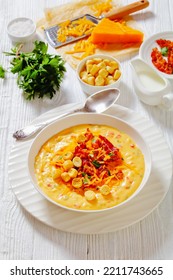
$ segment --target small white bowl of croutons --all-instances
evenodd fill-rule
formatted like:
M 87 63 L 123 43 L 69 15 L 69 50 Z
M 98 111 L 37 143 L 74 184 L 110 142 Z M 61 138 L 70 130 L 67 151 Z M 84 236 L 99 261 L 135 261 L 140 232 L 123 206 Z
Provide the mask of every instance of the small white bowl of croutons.
M 99 54 L 94 54 L 96 55 L 92 55 L 85 58 L 78 64 L 77 69 L 77 76 L 81 86 L 82 90 L 87 94 L 92 94 L 100 90 L 106 89 L 109 88 L 118 88 L 122 76 L 122 72 L 120 62 L 116 59 L 113 57 L 109 55 Z

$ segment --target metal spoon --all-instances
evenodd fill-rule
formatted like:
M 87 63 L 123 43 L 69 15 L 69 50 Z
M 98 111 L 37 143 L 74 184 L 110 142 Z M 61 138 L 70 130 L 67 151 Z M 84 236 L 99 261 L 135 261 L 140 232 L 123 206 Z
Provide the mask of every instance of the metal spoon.
M 54 121 L 67 115 L 72 113 L 81 112 L 101 113 L 103 112 L 116 102 L 120 94 L 119 90 L 117 89 L 107 89 L 95 93 L 87 98 L 84 104 L 81 108 L 74 110 L 72 110 L 50 119 L 47 121 L 42 123 L 30 125 L 25 127 L 22 129 L 16 131 L 12 136 L 18 140 L 21 140 L 31 136 L 37 132 L 41 130 L 46 126 Z

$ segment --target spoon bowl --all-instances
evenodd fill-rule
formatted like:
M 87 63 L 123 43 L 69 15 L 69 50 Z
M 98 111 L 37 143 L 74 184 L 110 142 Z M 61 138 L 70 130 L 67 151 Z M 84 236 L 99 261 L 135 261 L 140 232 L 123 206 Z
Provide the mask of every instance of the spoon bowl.
M 32 124 L 21 129 L 16 131 L 13 135 L 14 138 L 18 140 L 22 140 L 26 138 L 30 137 L 41 130 L 49 124 L 60 118 L 61 118 L 72 113 L 80 112 L 101 113 L 105 111 L 116 102 L 119 97 L 120 93 L 121 92 L 117 89 L 107 89 L 100 91 L 88 97 L 85 102 L 80 108 L 76 110 L 72 109 L 72 110 L 53 118 L 52 118 L 45 122 L 37 124 Z
M 84 110 L 85 110 L 88 112 L 97 113 L 101 113 L 103 112 L 113 105 L 117 100 L 119 98 L 120 92 L 118 89 L 107 89 L 95 93 L 87 98 L 84 106 Z

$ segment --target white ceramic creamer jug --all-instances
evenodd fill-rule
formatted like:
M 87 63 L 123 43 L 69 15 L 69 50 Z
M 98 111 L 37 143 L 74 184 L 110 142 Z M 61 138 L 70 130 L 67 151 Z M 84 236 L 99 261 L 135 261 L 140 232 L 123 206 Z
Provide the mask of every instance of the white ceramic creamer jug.
M 139 58 L 135 58 L 137 59 L 133 59 L 130 63 L 132 70 L 132 75 L 133 85 L 136 92 L 140 100 L 149 105 L 161 105 L 166 106 L 164 107 L 168 109 L 172 107 L 173 107 L 173 93 L 171 93 L 171 85 L 169 81 L 163 77 L 162 76 L 162 75 L 158 73 L 150 66 L 143 60 Z

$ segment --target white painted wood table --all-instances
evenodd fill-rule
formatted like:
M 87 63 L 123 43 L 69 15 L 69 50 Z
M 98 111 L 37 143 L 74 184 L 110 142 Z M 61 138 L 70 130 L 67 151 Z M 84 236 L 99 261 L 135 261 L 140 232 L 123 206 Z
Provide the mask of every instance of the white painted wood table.
M 55 229 L 40 222 L 29 213 L 19 203 L 10 186 L 8 171 L 8 163 L 11 150 L 15 142 L 12 135 L 15 130 L 28 124 L 34 119 L 44 113 L 61 105 L 85 101 L 86 96 L 81 91 L 74 72 L 67 64 L 67 70 L 66 77 L 61 89 L 62 93 L 59 100 L 55 99 L 53 103 L 45 101 L 36 101 L 28 102 L 24 100 L 16 84 L 16 78 L 8 72 L 6 81 L 0 80 L 0 197 L 0 259 L 56 259 L 60 260 L 75 259 L 91 260 L 110 259 L 116 259 L 120 260 L 127 259 L 173 259 L 173 181 L 171 184 L 168 192 L 161 203 L 148 215 L 143 219 L 132 225 L 118 231 L 101 234 L 85 234 L 73 233 Z M 158 107 L 151 107 L 140 102 L 132 86 L 132 75 L 129 61 L 135 56 L 129 55 L 125 59 L 121 59 L 123 75 L 121 86 L 120 85 L 121 95 L 117 104 L 133 111 L 148 119 L 152 123 L 160 130 L 173 155 L 173 111 L 167 111 Z M 32 18 L 36 21 L 43 16 L 44 8 L 66 3 L 68 1 L 58 0 L 27 0 L 5 0 L 0 0 L 0 32 L 1 36 L 0 45 L 0 64 L 5 67 L 9 66 L 9 60 L 1 53 L 4 51 L 9 51 L 11 47 L 11 43 L 7 35 L 6 30 L 7 23 L 14 17 L 25 16 Z M 149 8 L 134 15 L 135 19 L 144 31 L 147 37 L 155 33 L 163 31 L 171 31 L 173 27 L 173 18 L 170 13 L 173 9 L 173 1 L 169 0 L 161 1 L 163 0 L 151 1 Z M 132 1 L 122 0 L 123 5 Z M 116 220 L 111 222 L 116 224 Z

